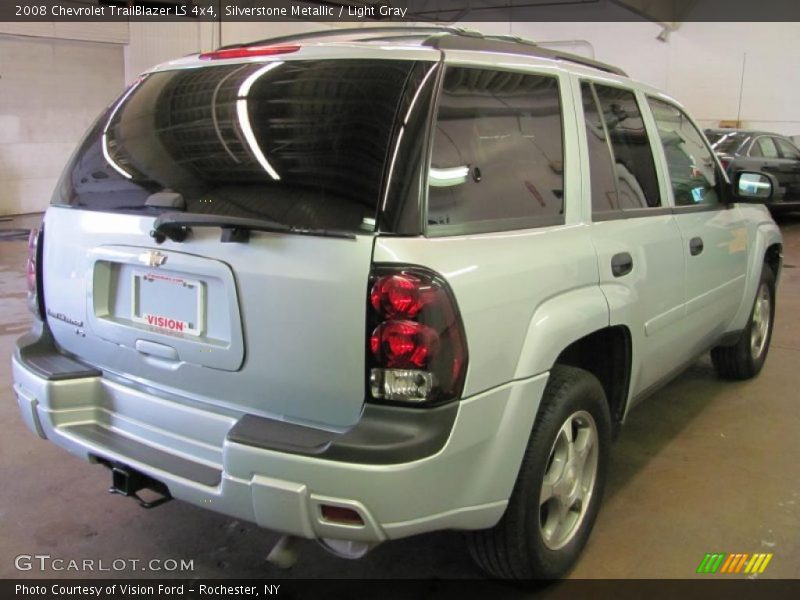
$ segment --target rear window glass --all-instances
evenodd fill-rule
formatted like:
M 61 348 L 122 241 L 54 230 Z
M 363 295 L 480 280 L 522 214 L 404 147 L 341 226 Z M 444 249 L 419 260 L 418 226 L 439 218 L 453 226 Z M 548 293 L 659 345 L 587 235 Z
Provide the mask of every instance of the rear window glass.
M 605 131 L 604 123 L 590 83 L 584 81 L 581 86 L 589 159 L 592 200 L 592 210 L 596 213 L 619 210 L 615 166 Z
M 445 74 L 436 123 L 428 182 L 428 233 L 434 235 L 510 230 L 563 222 L 564 206 L 564 180 L 561 106 L 557 79 L 553 77 L 481 68 L 448 67 Z
M 707 134 L 709 141 L 712 145 L 712 149 L 719 154 L 734 154 L 739 148 L 747 137 L 747 135 L 733 132 L 729 133 L 723 133 L 719 132 L 712 134 Z
M 99 119 L 62 178 L 53 202 L 97 210 L 153 212 L 146 202 L 152 194 L 165 191 L 180 194 L 188 212 L 268 219 L 299 227 L 373 231 L 384 182 L 387 160 L 397 132 L 396 117 L 411 72 L 424 65 L 409 60 L 353 60 L 281 61 L 213 66 L 151 74 L 132 88 Z
M 778 158 L 778 151 L 771 137 L 763 136 L 758 138 L 757 138 L 750 151 L 750 156 L 753 157 L 774 158 Z
M 595 88 L 613 152 L 617 177 L 617 187 L 618 209 L 635 209 L 661 206 L 659 187 L 651 147 L 639 107 L 633 92 L 623 89 L 595 84 Z

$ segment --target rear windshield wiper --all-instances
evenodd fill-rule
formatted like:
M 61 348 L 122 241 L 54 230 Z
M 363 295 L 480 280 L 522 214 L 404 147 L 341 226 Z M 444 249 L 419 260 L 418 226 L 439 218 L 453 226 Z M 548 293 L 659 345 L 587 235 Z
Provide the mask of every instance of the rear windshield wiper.
M 257 231 L 341 238 L 346 239 L 357 239 L 354 233 L 336 230 L 296 227 L 265 219 L 246 218 L 209 214 L 196 214 L 171 212 L 163 214 L 156 218 L 151 235 L 157 243 L 161 243 L 167 238 L 176 242 L 182 242 L 189 236 L 192 227 L 218 227 L 222 228 L 221 242 L 229 242 L 246 243 L 249 239 L 251 231 Z

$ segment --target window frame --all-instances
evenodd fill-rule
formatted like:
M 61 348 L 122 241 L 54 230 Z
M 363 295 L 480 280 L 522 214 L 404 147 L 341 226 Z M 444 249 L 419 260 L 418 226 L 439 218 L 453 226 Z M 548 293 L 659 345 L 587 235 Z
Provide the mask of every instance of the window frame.
M 483 54 L 480 60 L 456 56 L 468 53 L 454 52 L 452 57 L 446 58 L 442 66 L 434 95 L 425 160 L 421 184 L 424 189 L 422 197 L 422 235 L 426 238 L 454 237 L 481 234 L 505 234 L 540 229 L 545 227 L 562 226 L 567 223 L 569 188 L 568 132 L 567 111 L 571 108 L 568 103 L 571 99 L 569 95 L 568 83 L 563 74 L 557 69 L 508 61 L 500 65 L 486 62 L 486 58 Z M 428 220 L 430 187 L 428 184 L 438 117 L 447 68 L 482 69 L 523 74 L 550 78 L 554 80 L 559 98 L 563 171 L 562 176 L 563 186 L 561 215 L 504 218 L 446 225 L 431 225 Z
M 665 185 L 664 167 L 660 159 L 661 143 L 647 100 L 647 96 L 634 86 L 602 77 L 594 77 L 582 75 L 577 75 L 574 80 L 576 84 L 576 115 L 579 115 L 581 137 L 580 144 L 587 152 L 586 157 L 589 158 L 585 127 L 585 115 L 583 107 L 581 86 L 584 82 L 591 84 L 593 98 L 599 109 L 599 99 L 595 87 L 597 85 L 616 88 L 631 93 L 636 101 L 648 139 L 659 191 L 661 206 L 597 211 L 593 209 L 591 197 L 588 197 L 588 215 L 591 222 L 602 222 L 671 214 L 675 204 L 672 204 L 671 185 Z M 609 155 L 612 165 L 615 163 L 615 156 L 605 121 L 603 121 Z M 591 183 L 588 188 L 591 195 Z

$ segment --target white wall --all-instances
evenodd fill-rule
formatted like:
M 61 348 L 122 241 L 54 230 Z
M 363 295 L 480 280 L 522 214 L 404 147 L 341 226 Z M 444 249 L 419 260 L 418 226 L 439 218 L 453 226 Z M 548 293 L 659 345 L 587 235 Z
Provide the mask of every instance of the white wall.
M 123 88 L 123 52 L 122 45 L 0 35 L 0 214 L 18 214 L 42 211 L 49 202 L 55 183 L 77 142 L 99 113 Z
M 246 42 L 300 32 L 318 30 L 339 26 L 355 26 L 351 24 L 314 23 L 293 21 L 281 22 L 233 22 L 223 21 L 222 24 L 207 22 L 142 23 L 130 22 L 130 41 L 125 49 L 125 78 L 128 83 L 132 82 L 140 73 L 156 64 L 192 53 L 207 51 L 223 45 Z
M 211 48 L 217 40 L 210 39 L 215 24 L 209 23 L 185 21 L 181 22 L 130 22 L 129 27 L 130 39 L 124 50 L 125 72 L 125 81 L 129 84 L 142 72 L 156 64 L 172 59 Z
M 800 134 L 800 77 L 795 76 L 800 59 L 800 23 L 684 23 L 664 41 L 656 40 L 662 25 L 648 22 L 499 22 L 495 23 L 457 23 L 489 33 L 518 35 L 541 43 L 556 42 L 559 47 L 622 67 L 633 77 L 665 90 L 679 99 L 703 126 L 717 126 L 720 120 L 741 120 L 744 128 L 761 128 L 791 135 Z M 130 81 L 140 72 L 152 64 L 191 52 L 207 50 L 217 46 L 335 25 L 294 21 L 278 23 L 246 22 L 201 23 L 167 23 L 158 25 L 130 23 L 130 42 L 126 49 L 126 80 Z
M 102 108 L 142 71 L 155 64 L 190 53 L 209 50 L 221 45 L 336 25 L 302 22 L 261 23 L 225 22 L 220 24 L 185 21 L 176 23 L 0 23 L 0 214 L 40 210 L 45 206 L 59 172 L 84 130 Z M 796 74 L 800 58 L 800 23 L 685 23 L 664 42 L 656 39 L 662 28 L 655 23 L 547 23 L 508 22 L 502 23 L 459 23 L 489 33 L 516 34 L 542 43 L 555 42 L 565 49 L 620 66 L 633 77 L 668 91 L 684 103 L 703 126 L 716 126 L 720 120 L 741 119 L 743 127 L 767 129 L 790 135 L 800 135 L 800 78 Z
M 670 36 L 669 43 L 671 51 L 668 90 L 691 108 L 696 118 L 712 125 L 722 119 L 737 119 L 741 99 L 741 119 L 745 128 L 762 129 L 790 135 L 800 134 L 800 78 L 797 73 L 800 62 L 800 23 L 687 23 Z
M 83 41 L 92 41 L 112 43 L 129 43 L 128 22 L 101 22 L 97 21 L 83 22 L 79 21 L 71 22 L 8 22 L 0 21 L 0 33 L 20 36 Z
M 486 32 L 518 35 L 536 41 L 568 40 L 589 42 L 595 58 L 621 67 L 632 77 L 665 90 L 683 103 L 702 126 L 717 126 L 720 120 L 741 120 L 743 128 L 764 129 L 790 135 L 800 134 L 800 78 L 796 75 L 800 60 L 800 23 L 684 23 L 663 42 L 656 39 L 663 27 L 654 23 L 477 23 L 468 25 Z M 575 43 L 563 49 L 588 56 L 592 53 L 584 43 Z

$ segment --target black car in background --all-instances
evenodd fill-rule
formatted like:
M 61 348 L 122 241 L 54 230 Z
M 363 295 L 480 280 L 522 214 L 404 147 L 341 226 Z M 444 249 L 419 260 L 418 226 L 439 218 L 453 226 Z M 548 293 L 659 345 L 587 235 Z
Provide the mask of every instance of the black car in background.
M 767 132 L 726 129 L 709 129 L 704 132 L 730 177 L 740 170 L 759 171 L 773 179 L 774 196 L 765 203 L 771 211 L 776 212 L 783 210 L 800 210 L 800 151 L 791 140 L 784 136 Z

